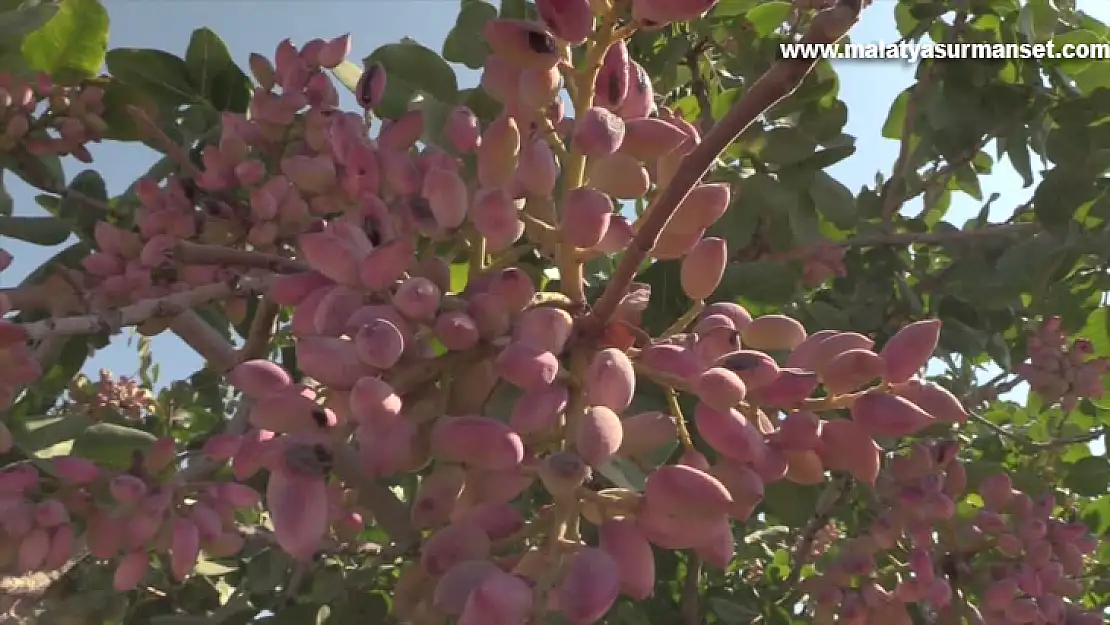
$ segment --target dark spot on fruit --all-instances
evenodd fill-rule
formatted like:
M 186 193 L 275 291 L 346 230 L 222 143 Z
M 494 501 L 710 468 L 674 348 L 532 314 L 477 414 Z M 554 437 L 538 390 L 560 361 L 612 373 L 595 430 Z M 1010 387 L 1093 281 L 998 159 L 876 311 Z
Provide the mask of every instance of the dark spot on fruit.
M 312 447 L 313 456 L 319 464 L 322 472 L 326 473 L 331 471 L 333 464 L 333 456 L 323 445 L 317 444 Z
M 620 76 L 615 72 L 609 74 L 608 81 L 608 98 L 611 104 L 615 104 L 621 100 L 621 83 Z
M 374 85 L 374 81 L 377 80 L 380 69 L 375 65 L 366 69 L 356 85 L 356 98 L 359 104 L 364 108 L 369 108 L 372 103 L 372 93 Z
M 530 49 L 539 54 L 556 54 L 556 47 L 554 39 L 550 34 L 540 31 L 529 31 L 527 34 L 527 42 Z
M 754 353 L 740 353 L 734 354 L 723 359 L 719 365 L 736 372 L 744 372 L 757 369 L 764 364 L 764 360 Z
M 376 222 L 373 218 L 367 218 L 364 227 L 368 238 L 372 245 L 376 247 L 380 245 L 383 239 L 383 236 Z
M 412 212 L 413 216 L 422 221 L 434 221 L 434 215 L 430 208 L 430 203 L 424 198 L 419 196 L 410 197 L 409 206 Z

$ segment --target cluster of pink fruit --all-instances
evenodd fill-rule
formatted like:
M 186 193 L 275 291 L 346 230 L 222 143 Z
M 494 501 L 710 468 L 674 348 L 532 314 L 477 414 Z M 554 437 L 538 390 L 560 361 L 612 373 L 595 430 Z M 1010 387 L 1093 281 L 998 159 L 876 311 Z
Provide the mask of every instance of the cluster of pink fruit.
M 5 372 L 0 381 L 0 409 L 7 407 L 13 402 L 20 387 L 36 380 L 41 376 L 41 366 L 26 341 L 26 337 L 19 327 L 12 324 L 0 323 L 0 371 Z M 0 453 L 6 453 L 12 444 L 11 434 L 4 422 L 0 420 Z M 0 248 L 0 273 L 8 268 L 13 261 L 12 254 Z M 0 317 L 10 312 L 12 303 L 6 294 L 0 293 Z
M 854 333 L 826 332 L 809 336 L 796 320 L 777 314 L 754 319 L 738 304 L 711 304 L 695 325 L 695 335 L 625 351 L 610 347 L 595 351 L 581 379 L 572 379 L 560 364 L 572 340 L 573 317 L 560 307 L 537 304 L 534 285 L 523 271 L 508 267 L 461 296 L 441 295 L 446 286 L 419 275 L 403 279 L 390 303 L 366 303 L 359 297 L 335 297 L 335 292 L 359 292 L 310 272 L 280 278 L 272 292 L 295 307 L 298 363 L 304 373 L 328 388 L 326 399 L 269 361 L 248 361 L 230 372 L 229 381 L 255 402 L 249 417 L 255 429 L 234 441 L 233 462 L 237 477 L 244 479 L 262 466 L 270 470 L 267 500 L 279 545 L 298 557 L 311 557 L 328 531 L 326 478 L 338 446 L 352 427 L 365 470 L 377 477 L 412 471 L 433 464 L 411 506 L 415 525 L 435 530 L 422 549 L 420 566 L 408 575 L 421 577 L 426 595 L 411 608 L 458 614 L 465 604 L 435 597 L 462 592 L 436 589 L 464 583 L 476 607 L 492 601 L 481 588 L 517 607 L 534 591 L 520 579 L 529 571 L 551 571 L 564 550 L 574 552 L 559 588 L 547 601 L 574 622 L 593 622 L 606 613 L 621 592 L 640 599 L 652 591 L 651 547 L 696 550 L 710 565 L 726 568 L 734 553 L 731 522 L 747 520 L 763 497 L 764 484 L 783 479 L 812 484 L 823 480 L 826 468 L 847 470 L 871 484 L 877 477 L 882 452 L 873 437 L 905 437 L 939 421 L 957 422 L 966 417 L 957 400 L 941 387 L 913 376 L 934 351 L 940 327 L 934 320 L 909 325 L 875 354 L 872 340 Z M 635 393 L 637 368 L 641 376 L 699 397 L 694 417 L 699 433 L 719 457 L 712 465 L 702 454 L 688 449 L 680 464 L 660 466 L 650 473 L 642 493 L 617 488 L 594 493 L 583 486 L 591 471 L 617 456 L 634 457 L 674 442 L 680 429 L 672 416 L 645 412 L 621 419 Z M 495 548 L 516 541 L 526 521 L 511 504 L 538 480 L 556 503 L 569 501 L 607 537 L 596 550 L 572 541 L 556 552 L 531 548 L 525 557 L 493 560 Z M 406 361 L 419 365 L 426 355 L 410 353 L 420 334 L 431 334 L 450 350 L 472 353 L 447 397 L 405 397 L 393 384 L 407 376 Z M 507 421 L 483 415 L 485 401 L 500 381 L 519 391 Z M 766 352 L 740 348 L 740 342 L 772 351 L 789 351 L 788 367 L 781 369 Z M 852 419 L 820 420 L 814 411 L 851 407 Z M 564 436 L 572 440 L 575 451 L 546 451 Z M 788 412 L 778 427 L 759 407 Z M 821 383 L 831 395 L 811 400 L 810 396 Z M 878 378 L 898 394 L 868 385 Z
M 114 378 L 110 370 L 100 369 L 97 382 L 93 382 L 81 373 L 70 385 L 68 395 L 67 412 L 84 415 L 95 421 L 103 420 L 106 414 L 114 417 L 137 421 L 151 414 L 156 402 L 151 392 L 140 385 L 139 381 L 127 376 Z
M 1075 625 L 1102 623 L 1101 615 L 1066 600 L 1080 597 L 1086 557 L 1099 546 L 1084 524 L 1052 518 L 1057 504 L 1051 491 L 1035 498 L 1016 490 L 1006 474 L 994 474 L 983 479 L 977 490 L 983 506 L 958 514 L 956 503 L 962 499 L 967 488 L 967 471 L 957 458 L 958 444 L 942 440 L 934 443 L 915 443 L 907 453 L 893 457 L 877 483 L 877 493 L 884 508 L 864 535 L 841 543 L 819 575 L 806 581 L 814 601 L 815 622 L 863 623 L 881 616 L 884 622 L 912 624 L 905 605 L 923 602 L 940 615 L 959 609 L 974 622 L 989 625 L 1017 623 L 1055 623 Z M 885 552 L 903 553 L 907 571 L 901 577 L 876 565 L 878 556 Z M 952 601 L 960 591 L 968 606 L 958 607 Z M 977 607 L 969 601 L 973 593 L 978 599 Z
M 0 125 L 3 129 L 0 139 L 0 153 L 11 152 L 20 146 L 32 155 L 43 156 L 50 155 L 61 156 L 70 155 L 85 163 L 93 162 L 86 145 L 90 142 L 99 142 L 108 128 L 102 116 L 104 112 L 104 90 L 96 86 L 77 87 L 57 85 L 49 75 L 41 74 L 29 82 L 15 78 L 8 72 L 0 72 Z
M 1017 364 L 1014 369 L 1046 403 L 1060 402 L 1062 408 L 1070 413 L 1082 398 L 1101 399 L 1105 392 L 1103 378 L 1110 370 L 1110 357 L 1091 357 L 1095 347 L 1086 339 L 1076 339 L 1069 346 L 1067 337 L 1061 330 L 1062 321 L 1058 316 L 1045 319 L 1028 340 L 1028 351 L 1030 362 Z
M 48 461 L 49 471 L 41 472 L 30 464 L 20 463 L 0 470 L 0 570 L 10 570 L 16 574 L 61 568 L 75 553 L 79 537 L 94 558 L 116 562 L 114 585 L 118 591 L 133 590 L 147 573 L 151 551 L 168 556 L 174 578 L 182 580 L 192 572 L 202 549 L 212 558 L 236 555 L 245 542 L 236 525 L 236 509 L 256 507 L 262 498 L 250 487 L 233 482 L 197 486 L 175 479 L 175 450 L 173 438 L 161 438 L 127 471 L 112 470 L 80 457 L 58 457 Z
M 989 571 L 989 577 L 980 592 L 980 607 L 985 625 L 1001 625 L 1005 623 L 1066 623 L 1070 625 L 1096 625 L 1104 622 L 1102 613 L 1087 611 L 1067 600 L 1079 599 L 1084 591 L 1085 558 L 1095 552 L 1100 544 L 1083 523 L 1066 521 L 1053 517 L 1057 503 L 1051 491 L 1034 497 L 1014 488 L 1008 475 L 1000 473 L 984 479 L 978 490 L 984 506 L 974 517 L 974 524 L 982 533 L 979 556 L 982 560 L 980 568 Z

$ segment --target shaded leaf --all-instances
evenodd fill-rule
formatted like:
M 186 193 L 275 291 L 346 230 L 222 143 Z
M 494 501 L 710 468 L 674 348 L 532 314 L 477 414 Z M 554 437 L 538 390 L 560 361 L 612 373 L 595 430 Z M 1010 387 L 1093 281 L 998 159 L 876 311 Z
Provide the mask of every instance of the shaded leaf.
M 752 25 L 756 34 L 760 37 L 765 37 L 772 33 L 784 23 L 790 14 L 793 8 L 789 2 L 773 1 L 759 4 L 746 12 L 745 17 Z
M 882 127 L 881 133 L 883 137 L 896 140 L 901 139 L 906 116 L 908 103 L 912 88 L 908 88 L 900 93 L 893 102 L 890 108 L 886 119 Z
M 88 419 L 79 415 L 67 414 L 60 416 L 36 416 L 17 419 L 14 424 L 13 435 L 22 450 L 40 457 L 50 457 L 60 454 L 47 452 L 57 451 L 64 455 L 69 452 L 69 448 L 62 448 L 63 445 L 71 442 L 91 424 Z
M 455 73 L 445 60 L 432 50 L 415 42 L 408 42 L 386 45 L 378 48 L 364 60 L 364 67 L 379 62 L 386 70 L 386 87 L 381 104 L 376 112 L 387 118 L 396 118 L 405 113 L 414 95 L 418 93 L 449 103 L 457 102 L 458 88 Z
M 1110 478 L 1110 460 L 1105 456 L 1093 456 L 1084 458 L 1069 466 L 1067 474 L 1063 482 L 1063 486 L 1069 489 L 1079 496 L 1090 497 L 1105 495 Z
M 58 245 L 66 241 L 71 233 L 69 224 L 64 220 L 56 217 L 22 216 L 0 216 L 0 236 L 9 237 L 42 246 L 51 246 Z
M 462 64 L 471 69 L 480 69 L 490 52 L 482 33 L 483 28 L 486 22 L 497 17 L 497 9 L 488 3 L 479 0 L 466 3 L 462 8 L 453 27 L 449 32 L 442 47 L 442 55 L 445 60 Z
M 164 51 L 151 49 L 117 48 L 108 52 L 105 61 L 112 76 L 122 83 L 140 89 L 147 95 L 164 104 L 180 105 L 196 101 L 198 95 L 196 86 L 191 82 L 189 67 L 183 59 Z
M 796 292 L 798 283 L 798 276 L 784 263 L 768 260 L 758 260 L 758 261 L 730 264 L 726 270 L 718 293 L 734 297 L 741 297 L 767 304 L 781 304 L 791 300 Z
M 107 219 L 109 212 L 105 209 L 109 201 L 105 182 L 96 170 L 85 170 L 72 179 L 68 188 L 70 192 L 63 196 L 59 205 L 57 216 L 66 221 L 77 236 L 91 241 L 96 223 Z
M 75 439 L 72 451 L 73 455 L 86 458 L 105 466 L 123 470 L 130 466 L 136 453 L 145 452 L 157 440 L 155 436 L 142 430 L 110 423 L 98 423 L 88 428 Z
M 245 112 L 251 96 L 252 83 L 243 71 L 235 64 L 225 43 L 216 33 L 206 27 L 193 31 L 185 58 L 191 82 L 207 100 L 213 104 L 217 110 Z
M 47 23 L 59 12 L 60 6 L 58 2 L 44 2 L 29 4 L 22 4 L 13 9 L 0 12 L 0 41 L 14 41 L 38 29 Z

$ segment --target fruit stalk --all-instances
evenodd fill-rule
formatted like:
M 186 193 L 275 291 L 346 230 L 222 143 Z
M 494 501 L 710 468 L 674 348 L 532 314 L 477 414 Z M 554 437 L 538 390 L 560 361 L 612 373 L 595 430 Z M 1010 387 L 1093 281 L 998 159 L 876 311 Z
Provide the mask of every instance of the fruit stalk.
M 585 330 L 596 333 L 609 322 L 648 253 L 656 246 L 661 232 L 693 187 L 706 174 L 714 160 L 765 111 L 795 91 L 816 64 L 817 59 L 780 59 L 746 91 L 739 101 L 683 160 L 681 165 L 667 186 L 648 207 L 641 220 L 643 224 L 628 247 L 605 290 L 585 319 Z M 861 0 L 840 0 L 837 4 L 818 13 L 800 43 L 804 44 L 833 44 L 843 38 L 858 19 L 862 8 Z

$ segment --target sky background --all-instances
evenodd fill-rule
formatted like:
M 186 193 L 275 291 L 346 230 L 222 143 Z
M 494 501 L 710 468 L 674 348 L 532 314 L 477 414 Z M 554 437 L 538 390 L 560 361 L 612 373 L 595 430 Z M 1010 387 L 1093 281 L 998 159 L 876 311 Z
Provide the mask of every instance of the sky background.
M 350 31 L 354 35 L 351 59 L 357 62 L 383 44 L 396 42 L 406 35 L 437 51 L 454 23 L 459 5 L 458 0 L 352 0 L 347 2 L 276 0 L 103 0 L 111 20 L 109 47 L 157 48 L 183 56 L 193 29 L 209 26 L 226 41 L 236 62 L 246 70 L 248 54 L 258 51 L 271 59 L 277 42 L 289 36 L 298 46 L 315 37 L 330 38 Z M 894 97 L 913 82 L 913 65 L 899 60 L 836 61 L 841 82 L 840 97 L 848 105 L 849 115 L 846 132 L 857 137 L 857 152 L 828 171 L 853 191 L 873 182 L 876 171 L 888 172 L 897 155 L 898 142 L 881 137 L 880 130 Z M 121 193 L 157 160 L 154 152 L 142 146 L 108 143 L 90 146 L 97 168 L 105 179 L 111 196 Z M 202 365 L 201 359 L 168 331 L 154 340 L 154 356 L 161 369 L 161 383 L 186 377 Z M 1022 188 L 1021 178 L 1003 161 L 991 176 L 982 178 L 984 198 L 994 192 L 1001 194 L 992 211 L 992 219 L 1004 219 L 1034 191 Z M 854 43 L 893 42 L 899 37 L 894 24 L 895 0 L 876 0 L 851 33 Z M 15 254 L 15 263 L 0 275 L 0 286 L 14 286 L 41 263 L 66 246 L 43 248 L 0 237 L 0 246 Z M 85 373 L 92 375 L 102 366 L 124 375 L 135 374 L 139 360 L 130 334 L 127 330 L 87 363 Z M 12 175 L 4 179 L 15 200 L 16 215 L 46 215 L 33 201 L 34 192 Z M 946 220 L 957 225 L 977 213 L 981 205 L 965 195 L 956 195 Z M 1078 0 L 1079 8 L 1104 21 L 1110 21 L 1110 3 L 1105 0 Z M 476 86 L 479 73 L 456 65 L 461 88 Z M 69 178 L 86 166 L 69 159 L 65 166 Z M 354 104 L 347 91 L 341 90 L 348 106 Z M 914 213 L 920 209 L 912 204 L 906 209 Z

